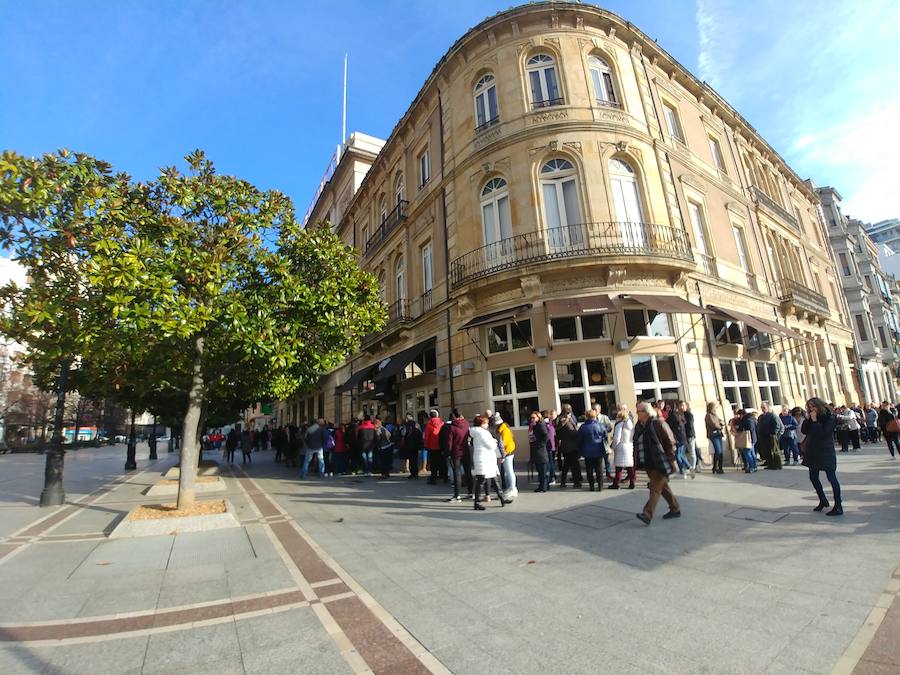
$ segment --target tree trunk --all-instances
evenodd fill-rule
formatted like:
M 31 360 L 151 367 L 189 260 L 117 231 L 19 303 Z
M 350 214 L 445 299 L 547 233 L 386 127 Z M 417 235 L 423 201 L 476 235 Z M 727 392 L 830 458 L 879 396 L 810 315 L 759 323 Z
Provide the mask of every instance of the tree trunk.
M 204 385 L 202 366 L 204 340 L 203 336 L 196 336 L 194 346 L 194 353 L 193 374 L 189 397 L 188 407 L 183 424 L 180 460 L 179 488 L 177 503 L 178 509 L 189 509 L 193 507 L 195 500 L 195 486 L 197 470 L 197 464 L 199 460 L 198 437 L 199 426 L 203 403 Z

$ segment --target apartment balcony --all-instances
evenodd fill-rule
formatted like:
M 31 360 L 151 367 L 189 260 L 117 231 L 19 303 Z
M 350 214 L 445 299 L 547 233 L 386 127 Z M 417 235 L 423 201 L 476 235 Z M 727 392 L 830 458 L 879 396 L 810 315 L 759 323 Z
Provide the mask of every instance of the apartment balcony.
M 796 217 L 790 213 L 775 201 L 757 187 L 751 185 L 751 194 L 753 202 L 759 207 L 761 207 L 771 215 L 787 223 L 799 232 L 802 230 Z
M 703 253 L 698 253 L 697 256 L 700 262 L 700 268 L 703 274 L 710 277 L 715 278 L 719 277 L 717 265 L 715 258 Z
M 364 349 L 372 346 L 377 343 L 389 343 L 399 336 L 403 328 L 413 321 L 413 316 L 411 310 L 411 301 L 406 299 L 402 299 L 394 302 L 387 306 L 387 320 L 382 330 L 368 335 L 363 338 L 361 342 Z
M 815 320 L 825 320 L 831 316 L 826 297 L 801 283 L 791 279 L 784 279 L 779 282 L 778 289 L 782 310 L 786 313 L 793 312 L 799 315 L 808 315 Z
M 532 101 L 531 105 L 532 111 L 535 111 L 547 108 L 565 105 L 565 99 L 561 97 L 550 99 L 545 99 L 538 101 Z
M 392 231 L 407 218 L 407 209 L 409 202 L 406 200 L 400 200 L 393 210 L 387 214 L 382 222 L 368 239 L 365 243 L 365 256 L 373 253 L 385 240 Z
M 433 290 L 429 290 L 411 301 L 410 305 L 411 315 L 415 318 L 419 318 L 431 310 L 433 305 Z
M 647 258 L 655 259 L 661 264 L 689 270 L 696 269 L 688 237 L 683 230 L 666 225 L 642 223 L 601 222 L 577 224 L 558 228 L 547 228 L 503 239 L 471 251 L 455 259 L 451 264 L 451 283 L 455 289 L 474 281 L 501 273 L 534 265 L 583 259 L 595 262 L 615 262 L 619 259 Z

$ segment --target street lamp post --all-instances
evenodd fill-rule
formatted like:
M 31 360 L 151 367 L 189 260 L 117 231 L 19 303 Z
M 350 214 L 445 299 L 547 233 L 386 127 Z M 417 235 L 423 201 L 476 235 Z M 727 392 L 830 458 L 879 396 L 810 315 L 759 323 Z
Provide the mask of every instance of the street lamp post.
M 156 436 L 157 418 L 154 414 L 152 432 L 149 441 L 149 460 L 158 460 L 157 451 L 157 441 Z
M 125 466 L 125 470 L 133 470 L 137 468 L 136 463 L 136 446 L 135 423 L 135 413 L 133 409 L 131 412 L 131 418 L 129 438 L 127 446 L 127 456 Z
M 65 503 L 65 493 L 63 484 L 64 458 L 65 451 L 63 447 L 63 421 L 67 381 L 69 369 L 69 360 L 63 360 L 60 370 L 54 421 L 54 432 L 49 449 L 45 449 L 45 484 L 40 497 L 40 506 L 57 506 Z

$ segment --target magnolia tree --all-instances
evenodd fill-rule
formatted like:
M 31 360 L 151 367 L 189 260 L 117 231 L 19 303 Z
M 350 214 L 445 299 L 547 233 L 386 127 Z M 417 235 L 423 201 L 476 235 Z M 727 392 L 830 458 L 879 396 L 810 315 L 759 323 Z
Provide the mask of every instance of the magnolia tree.
M 355 253 L 326 228 L 300 228 L 290 199 L 277 192 L 260 190 L 244 180 L 218 174 L 202 152 L 196 151 L 186 158 L 190 170 L 184 175 L 174 168 L 164 169 L 155 181 L 133 186 L 126 211 L 131 215 L 99 242 L 87 266 L 89 283 L 101 289 L 123 335 L 153 335 L 175 348 L 181 356 L 186 393 L 182 438 L 178 507 L 184 510 L 193 506 L 201 424 L 210 402 L 230 401 L 230 405 L 242 405 L 269 398 L 283 398 L 316 384 L 322 373 L 338 365 L 358 344 L 361 336 L 379 328 L 384 320 L 376 279 L 359 268 Z

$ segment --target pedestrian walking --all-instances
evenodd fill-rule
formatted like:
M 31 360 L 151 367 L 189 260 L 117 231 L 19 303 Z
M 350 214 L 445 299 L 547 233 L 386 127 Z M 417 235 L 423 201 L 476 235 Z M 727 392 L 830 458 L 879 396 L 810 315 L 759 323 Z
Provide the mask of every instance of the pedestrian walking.
M 688 461 L 686 454 L 687 440 L 685 416 L 681 410 L 682 401 L 678 401 L 671 404 L 668 416 L 665 420 L 671 430 L 675 440 L 675 457 L 679 473 L 684 480 L 689 476 L 693 479 L 695 474 L 692 463 Z
M 372 476 L 374 453 L 377 445 L 376 430 L 374 425 L 370 416 L 366 415 L 361 423 L 357 426 L 357 434 L 361 456 L 361 469 L 364 470 L 366 476 Z
M 634 463 L 633 442 L 634 420 L 626 405 L 620 403 L 617 408 L 616 419 L 613 432 L 612 447 L 614 455 L 615 474 L 611 489 L 619 489 L 622 472 L 626 471 L 628 480 L 628 489 L 634 489 L 636 480 Z
M 538 477 L 539 484 L 534 492 L 547 492 L 549 487 L 547 463 L 548 459 L 547 444 L 549 436 L 546 424 L 539 412 L 533 411 L 530 417 L 530 427 L 529 438 L 531 454 L 531 461 L 535 467 Z
M 602 490 L 603 480 L 603 473 L 601 467 L 601 457 L 608 452 L 606 444 L 609 432 L 608 428 L 598 422 L 596 410 L 591 409 L 586 412 L 586 420 L 577 431 L 576 440 L 580 456 L 584 457 L 586 473 L 590 491 L 595 491 L 595 477 L 598 491 Z
M 799 464 L 799 448 L 797 436 L 798 423 L 792 414 L 786 407 L 782 407 L 781 413 L 779 418 L 782 424 L 783 430 L 779 440 L 780 447 L 784 455 L 784 461 L 785 465 L 790 465 L 792 456 L 794 465 Z
M 646 525 L 650 525 L 658 502 L 661 496 L 668 503 L 669 510 L 662 519 L 680 518 L 681 514 L 680 506 L 669 484 L 669 476 L 675 472 L 675 439 L 668 424 L 657 417 L 656 411 L 649 402 L 641 401 L 636 406 L 637 423 L 635 425 L 633 440 L 637 466 L 646 470 L 648 477 L 650 495 L 642 511 L 635 516 Z
M 225 443 L 225 450 L 226 460 L 229 464 L 233 464 L 235 452 L 239 442 L 239 434 L 234 427 L 228 433 Z
M 712 452 L 713 465 L 712 470 L 714 474 L 724 474 L 723 464 L 724 454 L 723 443 L 725 422 L 717 415 L 718 405 L 716 402 L 707 402 L 705 420 L 706 434 L 709 441 Z
M 896 458 L 900 453 L 900 422 L 897 420 L 895 412 L 887 401 L 883 401 L 877 417 L 877 421 L 878 427 L 886 441 L 888 449 L 892 457 Z
M 489 430 L 489 421 L 484 415 L 477 415 L 469 432 L 472 442 L 472 458 L 475 490 L 473 502 L 475 510 L 486 510 L 482 502 L 482 493 L 484 502 L 490 502 L 490 488 L 492 484 L 501 506 L 505 506 L 508 502 L 501 493 L 497 480 L 498 474 L 498 461 L 500 454 L 497 438 Z
M 306 450 L 303 465 L 301 471 L 301 477 L 306 478 L 308 474 L 311 461 L 315 458 L 318 465 L 318 471 L 320 478 L 325 478 L 324 447 L 328 438 L 328 431 L 324 419 L 320 418 L 311 422 L 306 431 L 305 436 Z
M 452 419 L 448 434 L 449 446 L 448 451 L 453 464 L 453 478 L 454 494 L 448 501 L 461 501 L 460 491 L 463 478 L 467 492 L 465 499 L 474 499 L 471 468 L 472 455 L 471 446 L 470 425 L 456 408 L 451 413 Z
M 577 438 L 578 425 L 570 404 L 563 404 L 561 415 L 557 418 L 555 427 L 558 446 L 563 456 L 563 465 L 559 482 L 561 488 L 565 488 L 569 472 L 571 472 L 573 485 L 576 489 L 580 489 L 582 485 L 582 475 L 580 465 Z
M 439 441 L 439 435 L 441 428 L 444 424 L 437 410 L 431 410 L 429 414 L 429 419 L 425 426 L 423 433 L 423 439 L 424 447 L 427 452 L 427 463 L 430 476 L 428 480 L 429 484 L 433 485 L 437 483 L 440 473 L 440 466 L 442 462 Z
M 819 499 L 819 503 L 813 510 L 819 512 L 827 508 L 829 504 L 819 477 L 819 472 L 824 471 L 833 491 L 834 505 L 826 515 L 831 516 L 843 515 L 841 488 L 836 473 L 836 465 L 837 461 L 834 442 L 834 432 L 837 421 L 835 416 L 827 404 L 821 398 L 811 398 L 806 405 L 808 417 L 803 423 L 802 428 L 807 440 L 804 458 L 804 463 L 809 471 L 809 477 Z
M 244 428 L 241 432 L 240 441 L 241 441 L 242 457 L 242 464 L 252 463 L 252 459 L 251 455 L 252 451 L 252 435 L 248 429 Z

